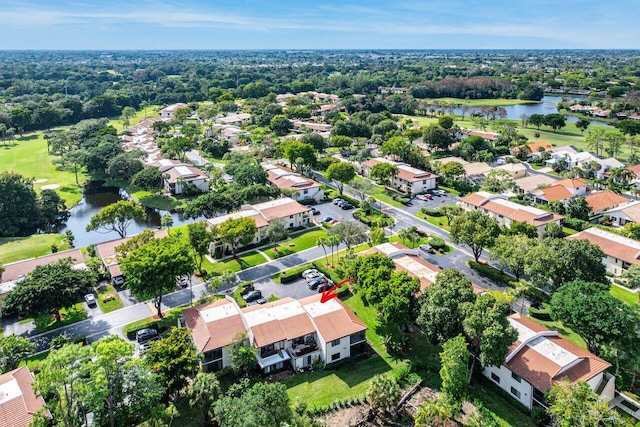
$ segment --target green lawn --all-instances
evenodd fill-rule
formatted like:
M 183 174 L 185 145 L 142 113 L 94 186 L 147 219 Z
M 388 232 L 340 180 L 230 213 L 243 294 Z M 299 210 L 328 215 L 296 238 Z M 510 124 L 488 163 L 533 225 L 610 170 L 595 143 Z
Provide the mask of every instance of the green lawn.
M 54 244 L 58 245 L 59 251 L 65 250 L 70 248 L 64 236 L 60 234 L 38 234 L 27 237 L 0 238 L 0 264 L 6 264 L 18 261 L 37 257 L 45 255 L 51 254 L 51 245 Z
M 570 235 L 577 234 L 577 231 L 572 229 L 565 226 L 562 227 L 564 233 L 567 235 Z
M 150 118 L 159 115 L 158 110 L 159 106 L 153 105 L 155 106 L 149 106 L 144 109 L 137 111 L 136 115 L 130 119 L 129 127 L 137 124 L 143 120 L 146 118 Z M 129 126 L 124 126 L 124 125 L 120 117 L 113 117 L 109 119 L 109 124 L 115 127 L 119 132 L 123 130 Z
M 11 143 L 0 145 L 0 171 L 14 171 L 26 177 L 35 179 L 34 188 L 39 192 L 43 185 L 59 185 L 55 189 L 66 202 L 67 207 L 71 207 L 79 202 L 82 196 L 82 187 L 76 183 L 74 171 L 61 171 L 51 162 L 55 157 L 47 154 L 47 145 L 42 131 L 26 134 L 21 138 L 17 138 Z M 88 179 L 84 173 L 78 172 L 78 180 L 81 185 Z
M 369 193 L 368 194 L 379 200 L 392 206 L 402 208 L 404 205 L 394 200 L 393 196 L 389 195 L 384 186 L 378 185 L 372 181 L 362 177 L 356 176 L 353 180 L 360 181 L 368 181 L 375 185 L 373 192 Z
M 170 211 L 182 207 L 185 203 L 185 199 L 181 199 L 171 196 L 166 196 L 153 191 L 145 190 L 129 184 L 125 181 L 119 180 L 106 179 L 104 186 L 114 186 L 122 188 L 130 195 L 133 200 L 145 206 L 155 209 Z
M 45 352 L 30 356 L 26 361 L 26 365 L 32 373 L 40 371 L 40 366 L 42 362 L 48 357 L 50 351 L 45 351 Z M 25 361 L 22 361 L 19 366 L 25 366 Z
M 615 285 L 611 285 L 610 294 L 626 303 L 634 307 L 638 307 L 639 295 L 638 293 L 630 291 L 622 287 Z
M 458 104 L 470 106 L 503 106 L 523 104 L 533 104 L 538 103 L 534 101 L 530 101 L 515 99 L 466 99 L 446 97 L 442 98 L 430 99 L 431 102 L 435 101 L 440 102 L 444 102 L 450 104 Z
M 78 322 L 87 318 L 87 315 L 82 302 L 78 302 L 68 309 L 64 309 L 60 310 L 62 321 L 57 321 L 54 315 L 43 315 L 34 319 L 37 331 L 41 333 L 66 326 Z
M 205 259 L 203 263 L 203 269 L 207 271 L 211 275 L 222 275 L 225 271 L 237 272 L 267 262 L 267 260 L 259 253 L 255 251 L 251 251 L 235 259 L 231 258 L 213 263 Z
M 104 314 L 121 308 L 124 306 L 121 300 L 114 288 L 110 285 L 98 288 L 97 302 Z M 106 297 L 113 298 L 106 302 L 105 299 L 110 299 Z
M 317 239 L 326 236 L 326 230 L 322 229 L 312 229 L 314 230 L 304 231 L 300 233 L 292 235 L 290 239 L 280 242 L 277 248 L 277 252 L 273 247 L 263 251 L 272 259 L 274 259 L 302 251 L 317 246 Z
M 558 332 L 560 336 L 577 345 L 582 348 L 586 349 L 586 344 L 584 340 L 576 333 L 569 328 L 564 325 L 559 321 L 546 321 L 534 318 L 530 319 L 540 324 L 551 330 Z
M 444 230 L 449 231 L 450 229 L 449 225 L 447 225 L 447 218 L 444 216 L 436 217 L 430 216 L 421 212 L 416 212 L 415 216 L 426 221 L 435 226 Z

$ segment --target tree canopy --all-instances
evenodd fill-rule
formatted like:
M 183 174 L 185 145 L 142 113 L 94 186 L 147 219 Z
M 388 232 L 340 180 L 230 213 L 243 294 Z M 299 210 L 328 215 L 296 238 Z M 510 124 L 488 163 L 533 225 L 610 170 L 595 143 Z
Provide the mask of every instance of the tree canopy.
M 91 218 L 89 223 L 86 228 L 88 232 L 101 229 L 105 232 L 115 232 L 119 234 L 122 239 L 127 236 L 127 228 L 134 222 L 142 222 L 146 220 L 146 213 L 142 207 L 133 202 L 122 200 L 103 208 Z
M 470 247 L 473 253 L 476 262 L 478 262 L 484 248 L 491 246 L 500 233 L 500 227 L 496 220 L 479 210 L 472 210 L 464 213 L 454 218 L 451 222 L 450 236 L 453 242 L 457 244 L 464 244 Z

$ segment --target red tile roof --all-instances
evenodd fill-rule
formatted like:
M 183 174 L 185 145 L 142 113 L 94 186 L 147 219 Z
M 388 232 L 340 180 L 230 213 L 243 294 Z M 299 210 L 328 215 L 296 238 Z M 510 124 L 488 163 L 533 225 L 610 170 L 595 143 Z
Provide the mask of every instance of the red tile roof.
M 37 395 L 32 387 L 33 379 L 29 369 L 25 366 L 0 375 L 0 426 L 7 427 L 28 427 L 33 418 L 33 415 L 45 406 L 43 398 Z M 8 389 L 3 393 L 3 388 Z
M 565 238 L 568 240 L 586 240 L 600 248 L 604 254 L 621 260 L 630 264 L 640 264 L 640 242 L 597 228 L 590 228 Z
M 629 199 L 610 190 L 604 190 L 602 191 L 598 191 L 585 196 L 585 199 L 590 208 L 592 212 L 595 212 L 610 208 L 615 207 L 621 204 L 629 201 Z
M 37 266 L 50 264 L 58 260 L 70 257 L 73 265 L 84 263 L 80 249 L 71 249 L 69 250 L 63 251 L 40 257 L 4 265 L 5 270 L 1 277 L 1 281 L 6 282 L 18 279 L 34 270 Z
M 580 178 L 568 178 L 560 180 L 555 183 L 554 182 L 554 186 L 558 186 L 560 185 L 571 188 L 579 188 L 587 185 L 587 182 Z

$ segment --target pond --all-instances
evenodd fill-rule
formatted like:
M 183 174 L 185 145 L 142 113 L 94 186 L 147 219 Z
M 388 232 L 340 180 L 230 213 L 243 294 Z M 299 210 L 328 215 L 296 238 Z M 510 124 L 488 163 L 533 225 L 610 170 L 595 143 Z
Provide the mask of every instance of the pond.
M 68 230 L 72 231 L 75 237 L 75 247 L 82 247 L 115 239 L 121 237 L 115 232 L 92 231 L 87 233 L 86 229 L 91 217 L 97 213 L 104 207 L 122 200 L 128 200 L 128 194 L 123 190 L 117 187 L 102 186 L 103 181 L 91 181 L 85 184 L 82 200 L 70 210 L 70 216 L 65 226 L 59 232 L 63 234 Z M 172 217 L 174 226 L 190 223 L 197 219 L 184 219 L 180 213 L 172 213 L 168 211 L 161 211 L 149 208 L 145 208 L 147 215 L 147 220 L 142 223 L 132 223 L 127 230 L 127 236 L 135 235 L 147 228 L 156 228 L 160 226 L 162 215 L 169 213 Z
M 523 114 L 530 116 L 533 114 L 539 114 L 544 115 L 558 112 L 557 105 L 562 99 L 562 97 L 554 96 L 546 96 L 538 103 L 521 104 L 513 105 L 503 106 L 507 114 L 507 118 L 519 120 Z M 573 116 L 565 115 L 566 121 L 569 122 L 577 122 L 580 118 Z M 596 120 L 590 120 L 591 124 L 597 125 L 608 126 L 607 122 Z M 462 114 L 462 110 L 458 108 L 454 109 L 455 114 Z M 574 101 L 580 101 L 585 100 L 580 98 L 571 98 L 570 96 L 569 100 Z

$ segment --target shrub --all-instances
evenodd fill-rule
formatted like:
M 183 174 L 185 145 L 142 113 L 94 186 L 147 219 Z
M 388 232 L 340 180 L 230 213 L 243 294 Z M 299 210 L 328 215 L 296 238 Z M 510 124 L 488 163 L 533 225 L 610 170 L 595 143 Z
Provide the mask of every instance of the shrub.
M 477 271 L 481 274 L 493 280 L 498 283 L 505 284 L 503 285 L 511 286 L 510 282 L 515 281 L 515 278 L 489 265 L 480 263 L 471 260 L 467 262 L 471 268 Z
M 536 319 L 544 321 L 548 321 L 552 320 L 548 309 L 537 309 L 533 307 L 529 307 L 529 312 L 530 316 Z
M 294 281 L 300 278 L 302 273 L 303 272 L 308 269 L 311 268 L 311 264 L 305 264 L 300 266 L 291 268 L 280 273 L 280 283 L 289 283 Z
M 591 227 L 592 225 L 590 222 L 582 220 L 575 218 L 565 217 L 564 220 L 564 225 L 567 227 L 579 232 Z
M 442 250 L 446 248 L 446 244 L 444 240 L 441 238 L 437 237 L 433 237 L 429 238 L 428 243 L 431 247 L 437 250 Z
M 424 207 L 422 207 L 421 210 L 422 213 L 433 217 L 438 217 L 443 216 L 439 209 L 435 209 L 435 210 Z

